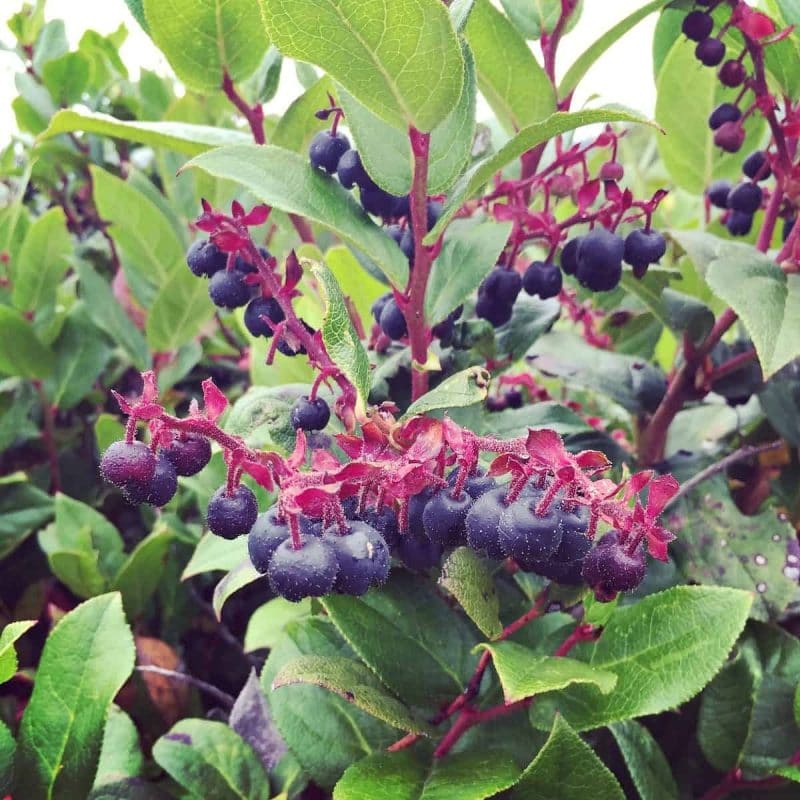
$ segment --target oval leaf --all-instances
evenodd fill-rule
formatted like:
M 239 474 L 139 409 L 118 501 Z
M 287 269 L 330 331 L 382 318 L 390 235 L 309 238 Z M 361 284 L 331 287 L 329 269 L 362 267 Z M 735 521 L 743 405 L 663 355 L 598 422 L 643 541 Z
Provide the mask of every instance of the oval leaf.
M 488 394 L 490 375 L 488 371 L 480 367 L 471 367 L 447 378 L 434 389 L 421 397 L 409 406 L 404 416 L 411 416 L 417 414 L 422 414 L 435 410 L 470 406 L 484 400 Z
M 442 573 L 439 583 L 456 598 L 463 609 L 485 636 L 492 638 L 499 635 L 503 627 L 499 617 L 499 599 L 493 578 L 493 570 L 489 563 L 476 554 L 471 548 L 459 547 L 450 554 L 442 566 Z

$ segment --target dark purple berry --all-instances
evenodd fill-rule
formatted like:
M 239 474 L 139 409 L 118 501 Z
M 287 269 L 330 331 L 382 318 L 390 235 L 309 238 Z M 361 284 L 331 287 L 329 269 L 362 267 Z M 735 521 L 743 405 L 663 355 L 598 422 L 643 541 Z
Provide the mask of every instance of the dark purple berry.
M 505 392 L 504 397 L 506 407 L 512 409 L 518 409 L 522 407 L 524 403 L 524 398 L 522 392 L 517 389 L 511 389 Z
M 248 303 L 244 313 L 244 323 L 251 335 L 255 337 L 262 336 L 266 338 L 271 338 L 274 332 L 266 320 L 270 320 L 275 325 L 286 319 L 282 309 L 276 298 L 267 298 L 262 296 L 255 298 Z
M 345 151 L 338 161 L 337 172 L 340 182 L 345 188 L 350 189 L 357 185 L 359 188 L 363 188 L 374 185 L 371 179 L 363 166 L 359 153 L 354 149 L 350 149 Z
M 281 336 L 277 344 L 277 350 L 285 356 L 292 357 L 306 354 L 306 349 L 304 345 L 300 344 L 296 344 L 297 341 L 294 336 L 292 343 L 287 340 L 286 336 Z M 314 336 L 315 330 L 302 319 L 300 321 L 309 335 Z
M 403 227 L 397 224 L 393 224 L 386 227 L 386 231 L 390 236 L 398 245 L 403 253 L 409 261 L 410 266 L 413 266 L 414 256 L 414 245 L 412 232 L 409 226 Z
M 255 522 L 258 515 L 258 507 L 255 495 L 248 487 L 242 484 L 235 489 L 231 495 L 227 494 L 227 487 L 223 485 L 211 496 L 207 511 L 207 525 L 211 532 L 226 539 L 234 539 L 249 532 Z
M 368 508 L 361 512 L 358 516 L 361 520 L 377 530 L 389 547 L 395 547 L 399 540 L 400 535 L 397 516 L 393 509 L 384 505 L 380 509 Z
M 735 104 L 729 103 L 722 103 L 714 109 L 709 117 L 708 122 L 709 127 L 713 130 L 718 130 L 724 124 L 737 122 L 741 117 L 741 111 Z
M 481 495 L 475 502 L 467 515 L 465 525 L 467 533 L 467 543 L 475 550 L 485 552 L 488 557 L 499 560 L 505 558 L 507 554 L 502 545 L 499 533 L 499 526 L 500 520 L 507 507 L 505 501 L 508 487 L 499 487 Z
M 388 300 L 392 298 L 392 292 L 388 292 L 382 295 L 374 301 L 371 307 L 371 313 L 376 323 L 380 323 L 380 318 L 382 311 Z
M 405 318 L 394 297 L 388 298 L 381 311 L 379 324 L 384 334 L 393 340 L 397 340 L 401 339 L 407 335 L 407 326 Z
M 581 284 L 595 292 L 610 291 L 618 286 L 622 273 L 622 260 L 624 253 L 624 243 L 621 237 L 608 231 L 604 228 L 598 227 L 582 237 L 578 253 L 578 264 L 576 275 Z
M 699 42 L 709 37 L 713 29 L 714 25 L 713 17 L 708 13 L 696 10 L 689 13 L 684 19 L 682 23 L 682 31 L 685 36 L 691 40 Z
M 561 252 L 560 263 L 562 271 L 568 275 L 574 275 L 578 267 L 578 254 L 582 237 L 576 237 L 565 244 Z
M 482 319 L 486 320 L 496 327 L 500 327 L 510 321 L 513 313 L 513 304 L 502 301 L 498 298 L 486 294 L 479 295 L 475 310 L 477 316 Z
M 415 495 L 411 496 L 408 501 L 407 516 L 408 529 L 410 533 L 417 535 L 424 535 L 424 531 L 423 516 L 426 505 L 433 495 L 434 490 L 429 487 Z
M 593 589 L 598 600 L 605 601 L 613 599 L 618 592 L 634 590 L 642 581 L 646 573 L 646 568 L 643 549 L 640 545 L 632 554 L 619 541 L 618 531 L 612 531 L 603 537 L 584 559 L 582 573 L 584 580 Z
M 390 555 L 386 543 L 377 530 L 362 521 L 350 521 L 346 533 L 342 534 L 334 524 L 323 535 L 323 540 L 334 550 L 339 567 L 333 588 L 336 592 L 358 596 L 363 595 L 370 587 L 383 584 L 388 577 L 390 565 Z
M 464 542 L 466 516 L 473 504 L 473 497 L 463 490 L 458 498 L 453 497 L 449 489 L 442 489 L 435 493 L 426 505 L 423 514 L 423 524 L 425 532 L 432 541 L 444 546 L 456 546 Z
M 322 131 L 313 138 L 309 148 L 309 158 L 312 166 L 324 170 L 332 175 L 336 172 L 340 160 L 346 151 L 350 149 L 350 143 L 347 137 L 338 132 L 334 134 L 330 131 Z
M 360 200 L 363 208 L 370 214 L 385 218 L 391 218 L 396 216 L 397 202 L 403 199 L 390 194 L 376 185 L 372 185 L 360 190 Z
M 442 214 L 443 210 L 443 205 L 440 201 L 432 200 L 428 200 L 426 208 L 426 216 L 427 230 L 430 231 L 435 226 Z
M 744 161 L 742 167 L 743 173 L 752 180 L 761 181 L 769 178 L 772 174 L 767 153 L 761 150 L 752 152 Z
M 210 298 L 215 305 L 222 308 L 232 309 L 246 305 L 251 297 L 253 288 L 245 282 L 244 273 L 235 270 L 223 270 L 214 274 L 210 280 L 208 289 Z
M 663 235 L 655 230 L 647 231 L 643 229 L 638 229 L 631 232 L 625 239 L 624 256 L 625 262 L 632 266 L 635 272 L 639 270 L 645 270 L 651 264 L 657 263 L 666 251 L 666 242 Z
M 248 535 L 248 551 L 250 559 L 255 569 L 262 574 L 267 574 L 270 561 L 276 549 L 290 537 L 290 531 L 286 520 L 278 517 L 278 506 L 274 505 L 264 513 L 258 515 Z
M 599 176 L 602 181 L 620 181 L 624 176 L 624 168 L 622 164 L 616 161 L 608 161 L 602 165 L 599 171 Z
M 555 263 L 536 261 L 529 266 L 523 276 L 522 281 L 523 288 L 527 294 L 532 296 L 537 295 L 543 300 L 558 296 L 562 288 L 563 278 L 561 271 Z
M 443 347 L 449 346 L 452 342 L 455 331 L 455 323 L 449 316 L 442 321 L 433 326 L 431 332 L 434 338 L 439 339 Z
M 290 413 L 290 420 L 294 430 L 313 431 L 323 430 L 327 425 L 330 419 L 330 410 L 326 401 L 318 397 L 312 400 L 305 396 L 300 396 L 294 403 Z
M 508 506 L 500 519 L 498 532 L 502 548 L 512 557 L 523 570 L 532 570 L 534 562 L 549 559 L 558 548 L 562 537 L 559 516 L 554 507 L 540 517 L 534 512 L 534 499 L 524 496 Z
M 720 82 L 725 86 L 729 88 L 735 88 L 741 85 L 744 81 L 746 77 L 746 72 L 745 68 L 741 62 L 737 60 L 728 60 L 722 66 L 718 75 Z
M 301 547 L 295 550 L 291 538 L 287 539 L 277 547 L 270 561 L 267 573 L 271 590 L 291 602 L 298 602 L 307 597 L 320 597 L 332 591 L 339 567 L 335 551 L 328 543 L 314 536 L 300 535 Z
M 130 482 L 145 483 L 152 479 L 155 473 L 157 460 L 155 455 L 145 443 L 135 441 L 131 442 L 117 441 L 110 445 L 103 455 L 100 464 L 100 472 L 103 479 L 119 487 L 123 487 Z
M 649 413 L 654 413 L 660 404 L 666 392 L 667 386 L 667 378 L 661 369 L 645 362 L 634 362 L 631 367 L 631 380 L 634 397 L 640 406 Z
M 522 288 L 522 280 L 520 274 L 512 269 L 507 269 L 498 266 L 493 269 L 481 284 L 478 291 L 479 295 L 486 295 L 510 305 L 515 302 Z
M 734 236 L 745 236 L 751 232 L 753 220 L 753 214 L 744 211 L 734 210 L 729 213 L 725 224 L 730 234 Z
M 392 216 L 397 217 L 408 217 L 410 213 L 410 201 L 408 195 L 395 197 L 395 201 Z
M 711 204 L 719 208 L 724 209 L 728 208 L 728 196 L 732 188 L 732 184 L 728 181 L 724 180 L 717 180 L 710 184 L 706 191 L 706 194 Z
M 147 504 L 157 507 L 165 506 L 177 492 L 177 474 L 172 462 L 163 455 L 159 454 L 156 461 L 156 468 L 153 476 L 148 482 L 133 481 L 126 484 L 122 490 L 123 496 L 132 504 Z
M 170 444 L 162 449 L 161 453 L 173 464 L 177 475 L 188 477 L 198 473 L 209 463 L 211 456 L 211 445 L 207 438 L 199 434 L 193 433 L 186 433 L 174 438 Z
M 734 210 L 746 212 L 752 214 L 756 212 L 761 206 L 763 194 L 761 188 L 755 183 L 746 182 L 738 185 L 732 189 L 728 196 L 728 207 Z
M 706 66 L 711 67 L 715 67 L 721 63 L 725 55 L 726 49 L 724 44 L 720 39 L 710 37 L 699 42 L 695 50 L 695 55 L 698 60 Z
M 432 541 L 422 533 L 409 532 L 400 535 L 396 549 L 396 554 L 408 569 L 419 571 L 423 571 L 438 566 L 441 560 L 443 550 L 442 546 Z
M 497 488 L 495 480 L 490 476 L 485 475 L 480 470 L 466 478 L 463 488 L 473 499 L 477 499 L 487 492 Z M 460 468 L 455 468 L 448 476 L 448 483 L 451 487 L 455 486 Z
M 198 240 L 192 244 L 187 253 L 186 260 L 191 272 L 198 277 L 210 277 L 226 267 L 227 261 L 227 254 L 218 249 L 210 240 Z
M 746 135 L 743 127 L 737 122 L 725 122 L 715 131 L 714 138 L 714 144 L 726 152 L 733 153 L 738 152 L 742 145 Z

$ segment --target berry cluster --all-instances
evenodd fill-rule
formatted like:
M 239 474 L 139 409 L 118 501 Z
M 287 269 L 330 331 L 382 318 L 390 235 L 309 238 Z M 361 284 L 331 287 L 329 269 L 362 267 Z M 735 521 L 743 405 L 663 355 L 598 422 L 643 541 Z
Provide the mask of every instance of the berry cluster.
M 755 214 L 762 206 L 764 194 L 758 182 L 765 180 L 772 175 L 768 154 L 764 151 L 754 151 L 744 161 L 742 171 L 748 180 L 741 182 L 735 186 L 724 180 L 715 181 L 708 188 L 706 194 L 710 204 L 727 212 L 724 216 L 725 225 L 730 233 L 735 236 L 745 236 L 751 231 Z

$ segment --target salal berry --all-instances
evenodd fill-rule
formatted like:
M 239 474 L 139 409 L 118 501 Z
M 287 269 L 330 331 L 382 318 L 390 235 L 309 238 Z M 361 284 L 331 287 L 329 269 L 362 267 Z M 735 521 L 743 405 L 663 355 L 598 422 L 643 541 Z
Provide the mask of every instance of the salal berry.
M 483 494 L 477 499 L 468 514 L 465 523 L 468 545 L 478 551 L 483 551 L 491 558 L 499 560 L 505 558 L 507 554 L 502 545 L 499 533 L 500 520 L 507 507 L 505 501 L 508 487 L 499 487 Z
M 522 278 L 522 285 L 526 293 L 532 296 L 537 295 L 542 299 L 547 299 L 558 296 L 563 284 L 563 277 L 561 271 L 557 265 L 553 263 L 537 261 L 532 263 L 527 269 Z
M 276 549 L 270 561 L 267 574 L 271 589 L 278 595 L 292 602 L 298 602 L 307 597 L 320 597 L 332 591 L 339 567 L 335 552 L 329 544 L 318 537 L 301 535 L 300 539 L 301 547 L 295 550 L 291 538 L 284 541 Z
M 397 515 L 393 509 L 384 505 L 380 509 L 370 508 L 364 509 L 357 517 L 378 531 L 390 548 L 395 547 L 399 541 L 400 535 Z
M 250 299 L 253 290 L 251 286 L 246 283 L 244 273 L 236 269 L 222 270 L 214 274 L 211 278 L 208 289 L 210 298 L 215 305 L 222 308 L 232 309 L 246 305 Z
M 497 488 L 495 480 L 491 477 L 478 470 L 466 478 L 463 485 L 463 489 L 475 500 L 487 492 Z M 460 468 L 456 468 L 449 474 L 447 479 L 450 486 L 455 486 Z
M 274 332 L 267 319 L 276 325 L 284 320 L 285 316 L 279 302 L 274 298 L 262 297 L 255 298 L 248 303 L 244 313 L 244 323 L 251 335 L 255 337 L 262 336 L 266 338 L 271 338 Z
M 387 218 L 392 218 L 403 215 L 397 212 L 403 210 L 402 206 L 404 198 L 393 195 L 374 184 L 361 189 L 360 194 L 360 199 L 363 209 L 372 215 Z
M 274 505 L 264 513 L 258 515 L 248 534 L 248 551 L 250 559 L 255 569 L 262 574 L 266 574 L 272 557 L 277 548 L 290 537 L 290 531 L 286 520 L 279 516 L 278 507 Z
M 524 403 L 524 398 L 522 392 L 517 389 L 511 389 L 505 392 L 504 397 L 506 408 L 515 409 L 521 408 Z
M 426 207 L 426 222 L 428 231 L 432 230 L 440 218 L 443 211 L 443 205 L 440 201 L 432 200 L 428 200 Z
M 602 228 L 595 228 L 582 238 L 578 253 L 578 262 L 576 276 L 581 284 L 593 291 L 599 292 L 612 290 L 618 285 L 622 274 L 622 261 L 624 253 L 624 243 L 622 238 Z
M 526 495 L 508 506 L 500 519 L 499 534 L 502 548 L 512 557 L 523 570 L 533 570 L 535 562 L 549 559 L 560 545 L 562 534 L 558 513 L 553 507 L 541 516 L 536 514 L 533 507 L 535 503 Z
M 441 545 L 432 541 L 423 533 L 417 533 L 410 530 L 405 533 L 401 533 L 396 548 L 396 554 L 408 569 L 422 571 L 438 566 L 441 560 L 443 549 Z
M 177 492 L 177 474 L 174 466 L 163 454 L 159 454 L 156 460 L 156 468 L 153 476 L 147 481 L 133 481 L 126 484 L 122 490 L 123 495 L 131 504 L 147 504 L 157 507 L 165 506 Z
M 752 180 L 759 181 L 765 180 L 770 177 L 772 173 L 766 152 L 760 150 L 752 152 L 744 161 L 742 167 L 743 173 Z
M 347 189 L 351 189 L 356 185 L 363 188 L 374 184 L 363 166 L 359 153 L 354 149 L 350 149 L 345 151 L 338 161 L 337 168 L 337 172 L 340 183 Z
M 119 487 L 124 487 L 127 483 L 134 482 L 144 483 L 150 480 L 155 475 L 157 459 L 155 455 L 144 442 L 134 441 L 130 442 L 118 441 L 110 445 L 103 455 L 100 464 L 100 471 L 103 478 L 107 481 Z
M 624 176 L 624 168 L 622 164 L 616 161 L 607 161 L 600 167 L 599 174 L 600 179 L 606 181 L 620 181 Z
M 729 103 L 722 103 L 714 109 L 709 117 L 708 122 L 709 127 L 713 130 L 717 130 L 725 123 L 737 122 L 741 117 L 741 111 L 735 104 Z
M 591 548 L 591 543 L 584 531 L 564 525 L 562 520 L 562 535 L 561 542 L 558 548 L 548 560 L 535 562 L 533 566 L 533 571 L 556 582 L 568 585 L 580 585 L 583 581 L 581 573 L 584 558 Z
M 393 340 L 398 340 L 407 335 L 407 326 L 405 318 L 401 310 L 393 296 L 387 299 L 381 310 L 379 324 L 384 334 Z
M 423 512 L 423 524 L 425 532 L 432 541 L 444 546 L 455 546 L 464 542 L 465 536 L 465 522 L 467 514 L 474 503 L 472 496 L 465 491 L 461 492 L 459 497 L 454 497 L 449 489 L 442 489 L 435 493 L 427 503 Z
M 246 486 L 241 484 L 229 495 L 225 486 L 220 487 L 212 496 L 209 502 L 206 519 L 209 530 L 222 538 L 233 539 L 248 533 L 255 522 L 258 515 L 257 501 L 253 492 Z
M 514 269 L 508 269 L 498 266 L 493 269 L 480 285 L 478 291 L 478 302 L 475 307 L 477 316 L 487 320 L 496 326 L 501 326 L 510 320 L 512 313 L 513 305 L 517 298 L 522 287 L 522 278 Z
M 306 354 L 306 350 L 305 346 L 299 343 L 296 345 L 289 342 L 285 336 L 281 336 L 278 341 L 277 346 L 277 350 L 285 356 L 292 357 Z M 306 322 L 302 319 L 299 320 L 309 335 L 313 336 L 315 333 L 314 329 Z
M 192 244 L 187 253 L 186 260 L 191 272 L 198 277 L 210 277 L 226 267 L 227 261 L 227 254 L 220 250 L 209 240 L 198 240 Z
M 290 413 L 290 420 L 294 429 L 308 431 L 323 430 L 327 425 L 330 419 L 330 410 L 326 401 L 318 397 L 312 400 L 305 396 L 300 396 L 294 403 Z
M 749 234 L 752 228 L 753 220 L 753 214 L 748 212 L 737 210 L 732 210 L 728 215 L 725 224 L 730 234 L 734 236 L 745 236 Z
M 713 18 L 709 13 L 696 10 L 687 14 L 682 23 L 682 31 L 685 36 L 691 40 L 699 42 L 710 36 L 714 26 Z
M 732 189 L 728 196 L 728 207 L 735 210 L 742 211 L 752 214 L 760 208 L 763 195 L 761 188 L 755 183 L 746 182 L 738 185 Z
M 207 438 L 199 434 L 193 433 L 187 433 L 176 436 L 161 452 L 174 466 L 177 475 L 188 477 L 198 473 L 209 463 L 211 456 L 211 445 Z
M 721 66 L 718 76 L 720 81 L 725 87 L 734 88 L 740 86 L 744 81 L 746 77 L 746 70 L 743 64 L 737 60 L 728 60 Z
M 576 237 L 565 244 L 560 257 L 560 263 L 562 271 L 566 274 L 573 275 L 576 273 L 578 266 L 578 254 L 582 237 Z
M 393 224 L 386 227 L 386 231 L 389 235 L 398 245 L 403 253 L 409 261 L 410 265 L 413 266 L 414 254 L 414 249 L 413 234 L 409 226 L 403 227 L 398 224 Z
M 371 313 L 376 323 L 379 323 L 382 310 L 388 301 L 392 296 L 392 292 L 387 292 L 376 299 L 371 306 Z
M 711 67 L 719 65 L 722 61 L 725 55 L 726 49 L 724 43 L 717 38 L 709 37 L 698 43 L 695 51 L 695 55 L 698 60 L 706 66 Z
M 322 131 L 312 139 L 309 149 L 309 158 L 312 165 L 317 168 L 322 169 L 332 175 L 336 172 L 340 159 L 350 147 L 350 143 L 347 137 L 338 131 L 335 135 L 330 131 Z
M 491 323 L 494 327 L 499 327 L 509 322 L 513 314 L 513 305 L 502 301 L 487 294 L 479 294 L 475 309 L 477 317 L 484 319 Z
M 388 577 L 390 565 L 390 555 L 385 541 L 376 530 L 365 522 L 357 521 L 350 521 L 344 534 L 334 525 L 324 533 L 323 540 L 334 550 L 339 567 L 333 587 L 336 592 L 359 596 L 364 594 L 370 587 L 383 584 Z
M 732 188 L 731 182 L 724 180 L 718 180 L 711 183 L 706 190 L 706 194 L 711 204 L 718 208 L 725 209 L 728 207 L 728 196 Z
M 613 599 L 617 593 L 634 589 L 642 582 L 646 573 L 646 566 L 643 548 L 639 546 L 633 553 L 629 553 L 624 545 L 620 543 L 618 531 L 611 531 L 605 535 L 587 555 L 583 561 L 582 574 L 585 581 L 593 589 L 598 600 L 605 601 Z
M 648 266 L 658 262 L 666 251 L 666 242 L 663 235 L 659 231 L 638 229 L 633 231 L 626 237 L 624 247 L 624 261 L 633 267 L 635 277 L 642 277 L 646 271 Z
M 726 152 L 733 153 L 738 152 L 742 145 L 746 135 L 743 127 L 737 122 L 724 122 L 714 133 L 714 144 Z

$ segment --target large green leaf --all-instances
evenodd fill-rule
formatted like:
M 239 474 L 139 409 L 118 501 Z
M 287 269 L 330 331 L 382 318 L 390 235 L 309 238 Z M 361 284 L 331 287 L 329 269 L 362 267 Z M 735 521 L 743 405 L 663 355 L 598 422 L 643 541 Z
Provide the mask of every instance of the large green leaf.
M 184 122 L 125 121 L 106 114 L 84 110 L 63 109 L 53 116 L 47 128 L 38 138 L 43 140 L 66 133 L 80 131 L 105 137 L 112 137 L 155 147 L 164 147 L 189 156 L 194 156 L 214 147 L 251 142 L 251 136 L 241 131 Z
M 526 42 L 508 19 L 487 0 L 477 0 L 465 29 L 466 37 L 475 58 L 479 88 L 500 120 L 509 130 L 518 131 L 552 114 L 556 109 L 555 91 L 548 77 L 533 55 Z
M 138 776 L 143 766 L 144 760 L 140 747 L 138 730 L 130 717 L 116 705 L 111 705 L 105 725 L 102 744 L 94 784 L 95 789 L 127 778 Z
M 0 559 L 4 558 L 11 552 L 35 530 L 46 524 L 53 516 L 54 505 L 51 496 L 27 482 L 16 482 L 0 487 Z
M 16 794 L 29 800 L 50 800 L 57 797 L 70 798 L 86 797 L 91 789 L 98 762 L 106 717 L 112 700 L 133 670 L 135 654 L 132 634 L 125 620 L 120 595 L 111 593 L 88 600 L 63 617 L 47 639 L 38 667 L 32 695 L 24 713 L 19 735 L 16 765 Z
M 695 696 L 721 668 L 744 626 L 753 600 L 750 593 L 728 588 L 697 586 L 680 586 L 647 597 L 632 605 L 617 609 L 594 648 L 588 661 L 593 667 L 614 672 L 618 678 L 615 690 L 605 695 L 592 686 L 571 686 L 555 695 L 542 698 L 533 708 L 532 717 L 538 725 L 548 725 L 554 711 L 559 711 L 570 724 L 580 731 L 674 708 Z
M 387 288 L 386 284 L 378 280 L 363 268 L 349 249 L 342 245 L 336 245 L 325 252 L 324 258 L 325 262 L 335 277 L 344 294 L 352 302 L 366 330 L 369 330 L 372 323 L 371 307 L 375 300 L 386 292 Z
M 490 377 L 488 371 L 480 367 L 470 367 L 447 378 L 430 391 L 423 395 L 408 407 L 405 417 L 441 409 L 449 409 L 469 406 L 483 401 L 488 393 Z
M 175 781 L 188 791 L 193 798 L 213 798 L 220 800 L 268 800 L 270 793 L 269 779 L 254 750 L 235 732 L 222 722 L 200 719 L 183 719 L 155 743 L 153 750 L 153 758 Z
M 439 583 L 456 598 L 463 609 L 486 637 L 493 638 L 501 633 L 503 627 L 499 617 L 499 599 L 493 576 L 492 565 L 468 547 L 458 547 L 448 556 L 442 567 L 442 573 Z
M 244 642 L 245 651 L 249 653 L 261 649 L 271 649 L 275 647 L 288 623 L 309 616 L 311 612 L 311 601 L 308 597 L 296 604 L 277 596 L 255 610 L 248 621 Z
M 207 531 L 198 543 L 189 562 L 186 566 L 181 576 L 181 580 L 186 580 L 196 575 L 214 571 L 230 571 L 247 557 L 247 544 L 246 537 L 242 537 L 232 540 L 226 540 Z
M 257 0 L 144 0 L 143 5 L 149 33 L 180 79 L 190 88 L 200 91 L 215 90 L 221 88 L 224 71 L 236 82 L 250 76 L 259 65 L 270 43 L 261 24 Z
M 0 341 L 14 345 L 0 348 L 0 373 L 22 377 L 40 379 L 46 377 L 53 369 L 55 362 L 53 354 L 37 337 L 32 324 L 18 311 L 7 306 L 0 306 Z
M 284 55 L 320 66 L 361 102 L 388 122 L 405 127 L 411 125 L 422 131 L 429 131 L 442 121 L 456 104 L 461 93 L 464 71 L 461 49 L 446 9 L 439 0 L 373 0 L 367 4 L 360 0 L 259 0 L 267 30 L 272 40 Z
M 284 666 L 272 681 L 272 690 L 298 683 L 315 685 L 332 692 L 374 717 L 401 730 L 429 735 L 433 732 L 431 726 L 417 717 L 397 699 L 391 695 L 372 672 L 362 664 L 350 658 L 340 657 L 302 656 Z
M 596 800 L 623 800 L 624 796 L 622 790 L 614 776 L 591 749 L 561 717 L 556 717 L 548 740 L 508 794 L 509 800 L 584 800 L 589 796 Z
M 394 195 L 406 195 L 411 188 L 413 158 L 407 129 L 391 125 L 369 110 L 345 90 L 339 90 L 338 98 L 346 114 L 346 120 L 365 168 L 376 183 Z M 458 103 L 443 121 L 433 129 L 429 146 L 428 193 L 433 195 L 447 190 L 463 170 L 469 159 L 475 127 L 476 90 L 474 61 L 469 50 L 465 48 L 464 54 L 466 67 L 465 80 Z
M 112 587 L 121 593 L 127 617 L 133 621 L 144 612 L 147 602 L 158 587 L 162 576 L 169 546 L 173 538 L 172 533 L 166 526 L 158 525 L 149 535 L 140 541 L 121 565 L 113 580 Z
M 323 787 L 332 787 L 347 767 L 372 752 L 382 750 L 398 737 L 395 729 L 375 719 L 336 695 L 316 686 L 298 684 L 275 691 L 270 690 L 273 679 L 284 666 L 302 655 L 353 658 L 353 652 L 341 638 L 332 624 L 322 617 L 310 617 L 287 624 L 283 635 L 272 649 L 261 676 L 262 686 L 267 696 L 273 718 L 287 746 L 313 780 Z
M 525 127 L 496 153 L 477 163 L 464 174 L 454 186 L 439 220 L 424 241 L 428 244 L 434 244 L 449 222 L 464 202 L 473 196 L 500 171 L 522 156 L 525 152 L 557 135 L 589 124 L 608 122 L 622 122 L 646 124 L 652 124 L 649 120 L 631 111 L 618 108 L 608 107 L 570 113 L 557 112 L 543 120 Z
M 0 684 L 6 682 L 16 673 L 18 665 L 17 656 L 14 644 L 20 637 L 36 624 L 36 620 L 25 620 L 7 623 L 0 631 Z
M 407 261 L 397 245 L 365 215 L 350 194 L 335 180 L 310 166 L 306 157 L 277 147 L 252 145 L 219 148 L 196 157 L 187 166 L 199 168 L 217 177 L 233 180 L 247 188 L 262 201 L 287 212 L 299 214 L 330 229 L 372 258 L 395 285 L 404 287 L 408 273 Z
M 500 752 L 464 752 L 451 755 L 444 759 L 435 759 L 432 763 L 415 752 L 403 751 L 397 753 L 379 753 L 357 762 L 348 769 L 334 789 L 333 800 L 483 800 L 511 786 L 519 776 L 519 769 L 508 755 Z
M 527 355 L 542 335 L 548 332 L 561 314 L 561 304 L 557 298 L 541 299 L 537 296 L 529 297 L 524 294 L 514 303 L 514 312 L 510 321 L 497 332 L 495 339 L 495 351 L 497 356 L 515 361 Z
M 800 355 L 800 276 L 796 274 L 785 274 L 777 264 L 768 257 L 745 245 L 729 244 L 721 247 L 718 257 L 709 264 L 706 280 L 713 291 L 736 311 L 755 345 L 764 375 L 768 377 Z
M 362 659 L 401 700 L 414 707 L 436 710 L 462 691 L 477 660 L 470 650 L 476 644 L 474 631 L 457 612 L 448 606 L 427 581 L 397 572 L 383 589 L 369 591 L 363 598 L 332 594 L 323 599 L 323 603 L 332 621 Z
M 611 724 L 610 729 L 624 758 L 629 772 L 642 800 L 678 800 L 678 789 L 669 764 L 658 743 L 644 726 L 633 720 Z

